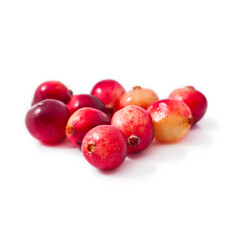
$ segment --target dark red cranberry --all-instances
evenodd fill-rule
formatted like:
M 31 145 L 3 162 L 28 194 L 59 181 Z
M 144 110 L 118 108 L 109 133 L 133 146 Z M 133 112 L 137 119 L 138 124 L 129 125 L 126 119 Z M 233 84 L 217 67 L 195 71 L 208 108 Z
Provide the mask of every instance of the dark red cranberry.
M 28 130 L 32 136 L 41 141 L 47 143 L 55 143 L 60 141 L 65 138 L 65 130 L 66 124 L 70 115 L 70 114 L 65 104 L 60 101 L 53 99 L 46 99 L 34 105 L 27 113 L 25 120 L 26 125 Z
M 32 104 L 33 105 L 43 100 L 48 99 L 55 99 L 61 101 L 66 104 L 68 103 L 72 96 L 72 91 L 67 88 L 64 84 L 59 81 L 47 81 L 38 86 L 38 87 L 35 92 Z
M 101 125 L 94 128 L 89 131 L 85 136 L 83 140 L 82 147 L 82 151 L 84 156 L 88 162 L 92 165 L 97 168 L 104 169 L 108 170 L 113 169 L 121 165 L 125 159 L 127 155 L 127 145 L 125 139 L 123 135 L 117 128 L 110 126 L 105 125 Z
M 99 125 L 108 124 L 110 124 L 110 119 L 108 115 L 107 115 L 103 112 L 99 110 L 94 108 L 85 107 L 78 110 L 72 114 L 68 121 L 66 128 L 66 135 L 69 141 L 70 141 L 75 145 L 79 147 L 81 146 L 83 138 L 88 131 L 93 128 Z
M 108 113 L 108 112 L 104 104 L 103 104 L 101 100 L 100 100 L 96 97 L 92 95 L 86 94 L 80 94 L 72 97 L 70 101 L 69 101 L 67 105 L 68 109 L 72 115 L 76 110 L 77 110 L 84 107 L 88 107 L 95 108 L 102 111 L 106 113 Z

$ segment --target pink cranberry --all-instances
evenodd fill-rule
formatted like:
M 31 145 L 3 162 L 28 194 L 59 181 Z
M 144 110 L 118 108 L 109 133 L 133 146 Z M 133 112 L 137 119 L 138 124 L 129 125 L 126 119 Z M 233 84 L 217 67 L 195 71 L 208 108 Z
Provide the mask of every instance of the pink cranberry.
M 32 104 L 33 105 L 43 100 L 48 99 L 55 99 L 61 101 L 66 104 L 68 103 L 72 96 L 72 91 L 67 88 L 64 84 L 59 81 L 47 81 L 38 86 L 38 87 L 35 92 Z
M 78 110 L 72 114 L 67 123 L 66 130 L 66 135 L 69 141 L 71 141 L 75 146 L 80 147 L 82 143 L 82 141 L 86 133 L 91 129 L 99 125 L 110 124 L 110 119 L 108 115 L 107 115 L 103 112 L 97 109 L 86 107 L 85 107 Z
M 81 150 L 82 150 L 84 156 L 88 162 L 92 165 L 97 168 L 104 169 L 108 170 L 113 169 L 121 165 L 125 159 L 127 155 L 127 145 L 125 139 L 123 135 L 117 128 L 110 126 L 105 125 L 101 125 L 94 128 L 89 131 L 84 137 Z
M 75 112 L 77 110 L 84 107 L 88 107 L 95 108 L 102 111 L 106 113 L 108 113 L 108 112 L 104 104 L 96 97 L 92 95 L 86 94 L 80 94 L 72 97 L 70 101 L 69 101 L 67 105 L 68 109 L 71 114 Z
M 27 113 L 25 120 L 26 126 L 31 135 L 37 139 L 43 142 L 48 143 L 55 143 L 65 138 L 65 127 L 68 120 L 70 114 L 65 104 L 60 101 L 53 99 L 46 99 L 34 105 Z
M 125 90 L 122 86 L 121 84 L 114 80 L 109 79 L 107 80 L 103 80 L 97 83 L 93 88 L 91 92 L 91 94 L 95 96 L 101 100 L 111 112 L 113 112 L 117 110 L 120 98 L 125 92 Z
M 154 134 L 155 138 L 159 141 L 166 142 L 171 142 L 179 140 L 185 136 L 188 132 L 193 122 L 193 118 L 190 110 L 188 106 L 183 102 L 178 100 L 172 99 L 166 99 L 155 102 L 149 106 L 147 110 L 150 114 L 152 118 L 154 129 Z
M 141 151 L 145 149 L 152 143 L 153 139 L 153 129 L 152 120 L 150 114 L 144 109 L 140 107 L 133 105 L 129 105 L 125 107 L 116 112 L 113 116 L 111 121 L 111 125 L 119 129 L 123 133 L 128 144 L 128 153 L 133 153 Z
M 194 119 L 194 124 L 198 122 L 204 115 L 207 109 L 207 100 L 205 96 L 200 92 L 195 89 L 194 87 L 188 86 L 184 88 L 181 88 L 174 90 L 169 96 L 169 98 L 174 99 L 180 100 L 187 104 L 191 111 Z

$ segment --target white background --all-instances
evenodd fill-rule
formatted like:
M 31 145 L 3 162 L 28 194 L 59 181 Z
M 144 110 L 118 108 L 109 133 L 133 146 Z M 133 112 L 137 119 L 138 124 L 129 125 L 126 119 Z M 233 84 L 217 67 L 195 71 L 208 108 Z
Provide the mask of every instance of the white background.
M 1 108 L 0 169 L 0 239 L 4 240 L 93 239 L 116 240 L 131 239 L 186 239 L 240 239 L 240 156 L 239 152 L 240 116 L 239 98 L 240 62 L 240 10 L 239 1 L 204 0 L 200 1 L 139 1 L 132 0 L 110 1 L 58 1 L 51 0 L 33 1 L 13 1 L 9 0 L 0 2 L 0 104 Z M 181 142 L 173 144 L 154 144 L 145 151 L 127 158 L 126 162 L 117 170 L 106 173 L 97 170 L 87 163 L 80 151 L 66 142 L 56 147 L 47 147 L 32 138 L 25 128 L 24 119 L 31 102 L 36 87 L 45 80 L 60 80 L 77 94 L 88 93 L 96 82 L 108 78 L 117 79 L 127 90 L 136 85 L 154 89 L 161 98 L 166 98 L 172 90 L 189 85 L 193 85 L 207 96 L 209 105 L 206 115 Z

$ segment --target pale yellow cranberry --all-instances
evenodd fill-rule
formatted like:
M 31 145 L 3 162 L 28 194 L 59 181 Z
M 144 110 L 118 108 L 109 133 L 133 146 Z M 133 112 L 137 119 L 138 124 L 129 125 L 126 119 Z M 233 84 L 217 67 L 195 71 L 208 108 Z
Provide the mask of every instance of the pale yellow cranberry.
M 141 88 L 140 86 L 135 86 L 131 91 L 127 92 L 120 98 L 119 109 L 124 107 L 128 105 L 135 105 L 141 107 L 145 109 L 154 102 L 158 100 L 159 99 L 157 95 L 153 90 L 145 88 Z

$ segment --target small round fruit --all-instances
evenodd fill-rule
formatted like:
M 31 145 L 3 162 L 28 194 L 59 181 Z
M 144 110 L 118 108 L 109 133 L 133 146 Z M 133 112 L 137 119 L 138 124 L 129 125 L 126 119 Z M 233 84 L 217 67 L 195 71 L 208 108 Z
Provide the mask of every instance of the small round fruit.
M 128 105 L 136 105 L 145 109 L 147 109 L 148 106 L 159 99 L 157 95 L 153 90 L 145 88 L 141 88 L 140 86 L 135 86 L 137 87 L 133 87 L 133 88 L 131 91 L 127 92 L 121 97 L 119 105 L 119 108 L 122 108 Z
M 85 107 L 78 110 L 72 114 L 67 123 L 66 130 L 66 135 L 69 141 L 71 141 L 75 146 L 80 147 L 81 147 L 82 141 L 86 133 L 91 129 L 99 125 L 108 124 L 110 124 L 110 119 L 108 115 L 107 115 L 103 112 L 99 110 L 94 108 Z
M 68 120 L 70 114 L 65 104 L 60 101 L 53 99 L 46 99 L 34 105 L 27 113 L 25 120 L 26 126 L 31 135 L 37 139 L 45 143 L 55 143 L 60 141 L 65 138 L 65 127 Z
M 64 84 L 59 81 L 46 81 L 39 85 L 35 92 L 32 104 L 33 105 L 43 100 L 48 99 L 55 99 L 61 101 L 66 104 L 68 103 L 72 96 L 72 91 L 67 88 Z
M 178 100 L 172 99 L 165 99 L 156 102 L 149 106 L 147 110 L 150 114 L 152 118 L 154 129 L 154 135 L 157 140 L 165 142 L 171 142 L 179 140 L 185 136 L 188 132 L 193 122 L 193 118 L 190 110 L 188 106 L 183 102 Z
M 77 110 L 84 107 L 90 107 L 95 108 L 104 112 L 107 113 L 107 110 L 104 104 L 96 97 L 92 95 L 88 94 L 78 94 L 80 95 L 76 95 L 71 98 L 67 105 L 67 107 L 70 113 L 72 114 Z
M 114 114 L 111 121 L 111 125 L 119 129 L 124 135 L 128 145 L 128 153 L 134 153 L 139 152 L 145 149 L 152 143 L 153 139 L 153 126 L 151 117 L 149 113 L 144 109 L 140 107 L 134 105 L 130 105 L 121 109 Z
M 207 109 L 207 100 L 205 96 L 200 92 L 195 89 L 195 88 L 191 86 L 186 86 L 188 87 L 182 88 L 176 89 L 176 90 L 172 92 L 169 96 L 169 98 L 174 99 L 180 100 L 187 104 L 191 111 L 194 119 L 194 124 L 198 122 L 204 115 Z
M 125 159 L 127 155 L 127 145 L 124 137 L 122 133 L 116 128 L 111 126 L 106 125 L 102 125 L 94 128 L 89 131 L 85 136 L 83 140 L 82 147 L 81 149 L 84 156 L 89 163 L 95 167 L 100 169 L 104 169 L 108 170 L 113 169 L 121 165 Z
M 123 88 L 121 84 L 114 80 L 109 79 L 107 80 L 103 80 L 97 83 L 93 88 L 91 92 L 91 94 L 95 96 L 101 100 L 111 112 L 113 112 L 117 110 L 119 103 L 120 97 L 125 93 L 125 89 Z

